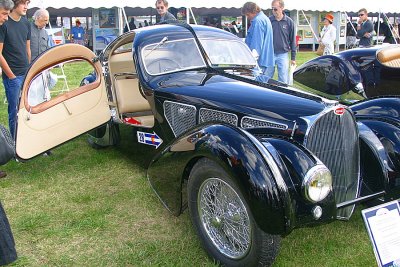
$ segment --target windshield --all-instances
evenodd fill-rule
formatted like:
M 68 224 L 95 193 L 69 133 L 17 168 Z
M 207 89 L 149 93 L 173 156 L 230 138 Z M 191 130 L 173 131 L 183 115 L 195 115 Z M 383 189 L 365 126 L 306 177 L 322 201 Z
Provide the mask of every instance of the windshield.
M 168 37 L 164 37 L 160 42 L 148 45 L 142 49 L 141 53 L 146 71 L 152 75 L 158 75 L 182 70 L 191 69 L 202 67 L 205 67 L 205 63 L 196 43 L 194 39 L 184 39 L 168 41 Z
M 244 42 L 239 40 L 217 39 L 199 39 L 206 52 L 211 62 L 212 66 L 217 67 L 243 66 L 256 66 L 256 62 L 250 51 Z

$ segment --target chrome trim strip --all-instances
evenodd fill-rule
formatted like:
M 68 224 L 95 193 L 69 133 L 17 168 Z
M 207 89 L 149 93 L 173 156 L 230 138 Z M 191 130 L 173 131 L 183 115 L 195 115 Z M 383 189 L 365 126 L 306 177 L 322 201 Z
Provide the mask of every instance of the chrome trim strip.
M 362 202 L 377 198 L 381 197 L 387 193 L 385 191 L 381 191 L 367 196 L 362 196 L 364 197 L 357 198 L 353 200 L 343 202 L 336 205 L 337 209 L 343 208 L 349 206 Z

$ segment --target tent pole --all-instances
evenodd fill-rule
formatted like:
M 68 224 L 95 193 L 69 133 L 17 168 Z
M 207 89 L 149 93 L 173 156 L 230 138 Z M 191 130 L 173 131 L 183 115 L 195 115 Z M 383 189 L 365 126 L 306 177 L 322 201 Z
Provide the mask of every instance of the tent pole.
M 190 12 L 191 15 L 195 24 L 197 25 L 197 22 L 193 12 L 192 8 L 189 8 Z M 189 22 L 188 23 L 189 25 Z
M 344 11 L 344 12 L 346 16 L 347 20 L 350 24 L 355 33 L 357 33 L 357 31 L 354 26 L 351 20 L 346 11 Z
M 354 37 L 357 38 L 357 31 L 352 22 L 346 11 L 344 11 L 345 16 L 346 14 L 346 19 L 348 22 L 349 24 L 350 22 L 351 27 L 353 30 L 356 36 Z M 347 45 L 348 38 L 346 37 L 345 49 L 348 49 L 348 43 Z M 347 33 L 347 26 L 346 28 L 346 35 Z
M 131 30 L 130 27 L 126 14 L 124 7 L 121 7 L 121 9 L 125 22 L 127 26 L 129 32 Z
M 390 30 L 392 35 L 396 45 L 397 43 L 398 45 L 397 41 L 397 38 L 399 38 L 399 34 L 394 30 L 394 26 L 390 23 L 389 19 L 386 14 L 387 13 L 382 12 L 382 14 L 384 18 L 384 20 L 386 19 L 389 29 Z
M 381 21 L 380 23 L 381 15 L 381 10 L 379 10 L 378 20 L 377 24 L 378 22 L 378 26 L 376 34 L 376 43 L 379 44 L 379 39 L 380 25 Z
M 318 41 L 318 38 L 315 32 L 314 31 L 314 30 L 311 24 L 305 14 L 303 10 L 301 10 L 302 13 L 307 23 L 310 28 L 312 33 L 313 33 L 314 38 Z

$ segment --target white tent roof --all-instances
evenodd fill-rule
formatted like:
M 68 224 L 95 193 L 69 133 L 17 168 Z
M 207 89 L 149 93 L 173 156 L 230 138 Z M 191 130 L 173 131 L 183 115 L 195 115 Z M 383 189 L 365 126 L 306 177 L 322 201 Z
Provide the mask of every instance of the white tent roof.
M 371 0 L 367 1 L 355 0 L 298 0 L 285 0 L 285 8 L 289 10 L 301 10 L 324 11 L 339 11 L 356 12 L 361 8 L 365 8 L 370 12 L 375 12 L 400 13 L 400 0 Z M 106 8 L 115 7 L 139 7 L 141 8 L 154 7 L 155 0 L 120 0 L 116 1 L 108 0 L 31 0 L 30 8 L 38 7 L 43 8 L 51 7 L 56 9 L 61 8 L 98 8 L 102 7 Z M 240 9 L 247 0 L 232 0 L 228 1 L 206 0 L 194 0 L 190 1 L 186 0 L 169 0 L 170 7 L 216 8 L 236 8 Z M 271 5 L 271 0 L 252 0 L 255 2 L 263 9 L 269 9 Z

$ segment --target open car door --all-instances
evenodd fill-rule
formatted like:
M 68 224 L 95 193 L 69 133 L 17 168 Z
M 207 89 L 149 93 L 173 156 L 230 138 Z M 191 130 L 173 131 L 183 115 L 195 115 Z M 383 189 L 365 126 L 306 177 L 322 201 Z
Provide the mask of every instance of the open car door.
M 36 59 L 29 69 L 23 84 L 18 113 L 16 136 L 16 154 L 19 159 L 29 159 L 107 122 L 111 118 L 106 89 L 100 63 L 93 52 L 84 46 L 75 44 L 68 44 L 54 47 L 46 52 Z M 90 73 L 95 80 L 89 84 L 80 84 L 81 79 Z

